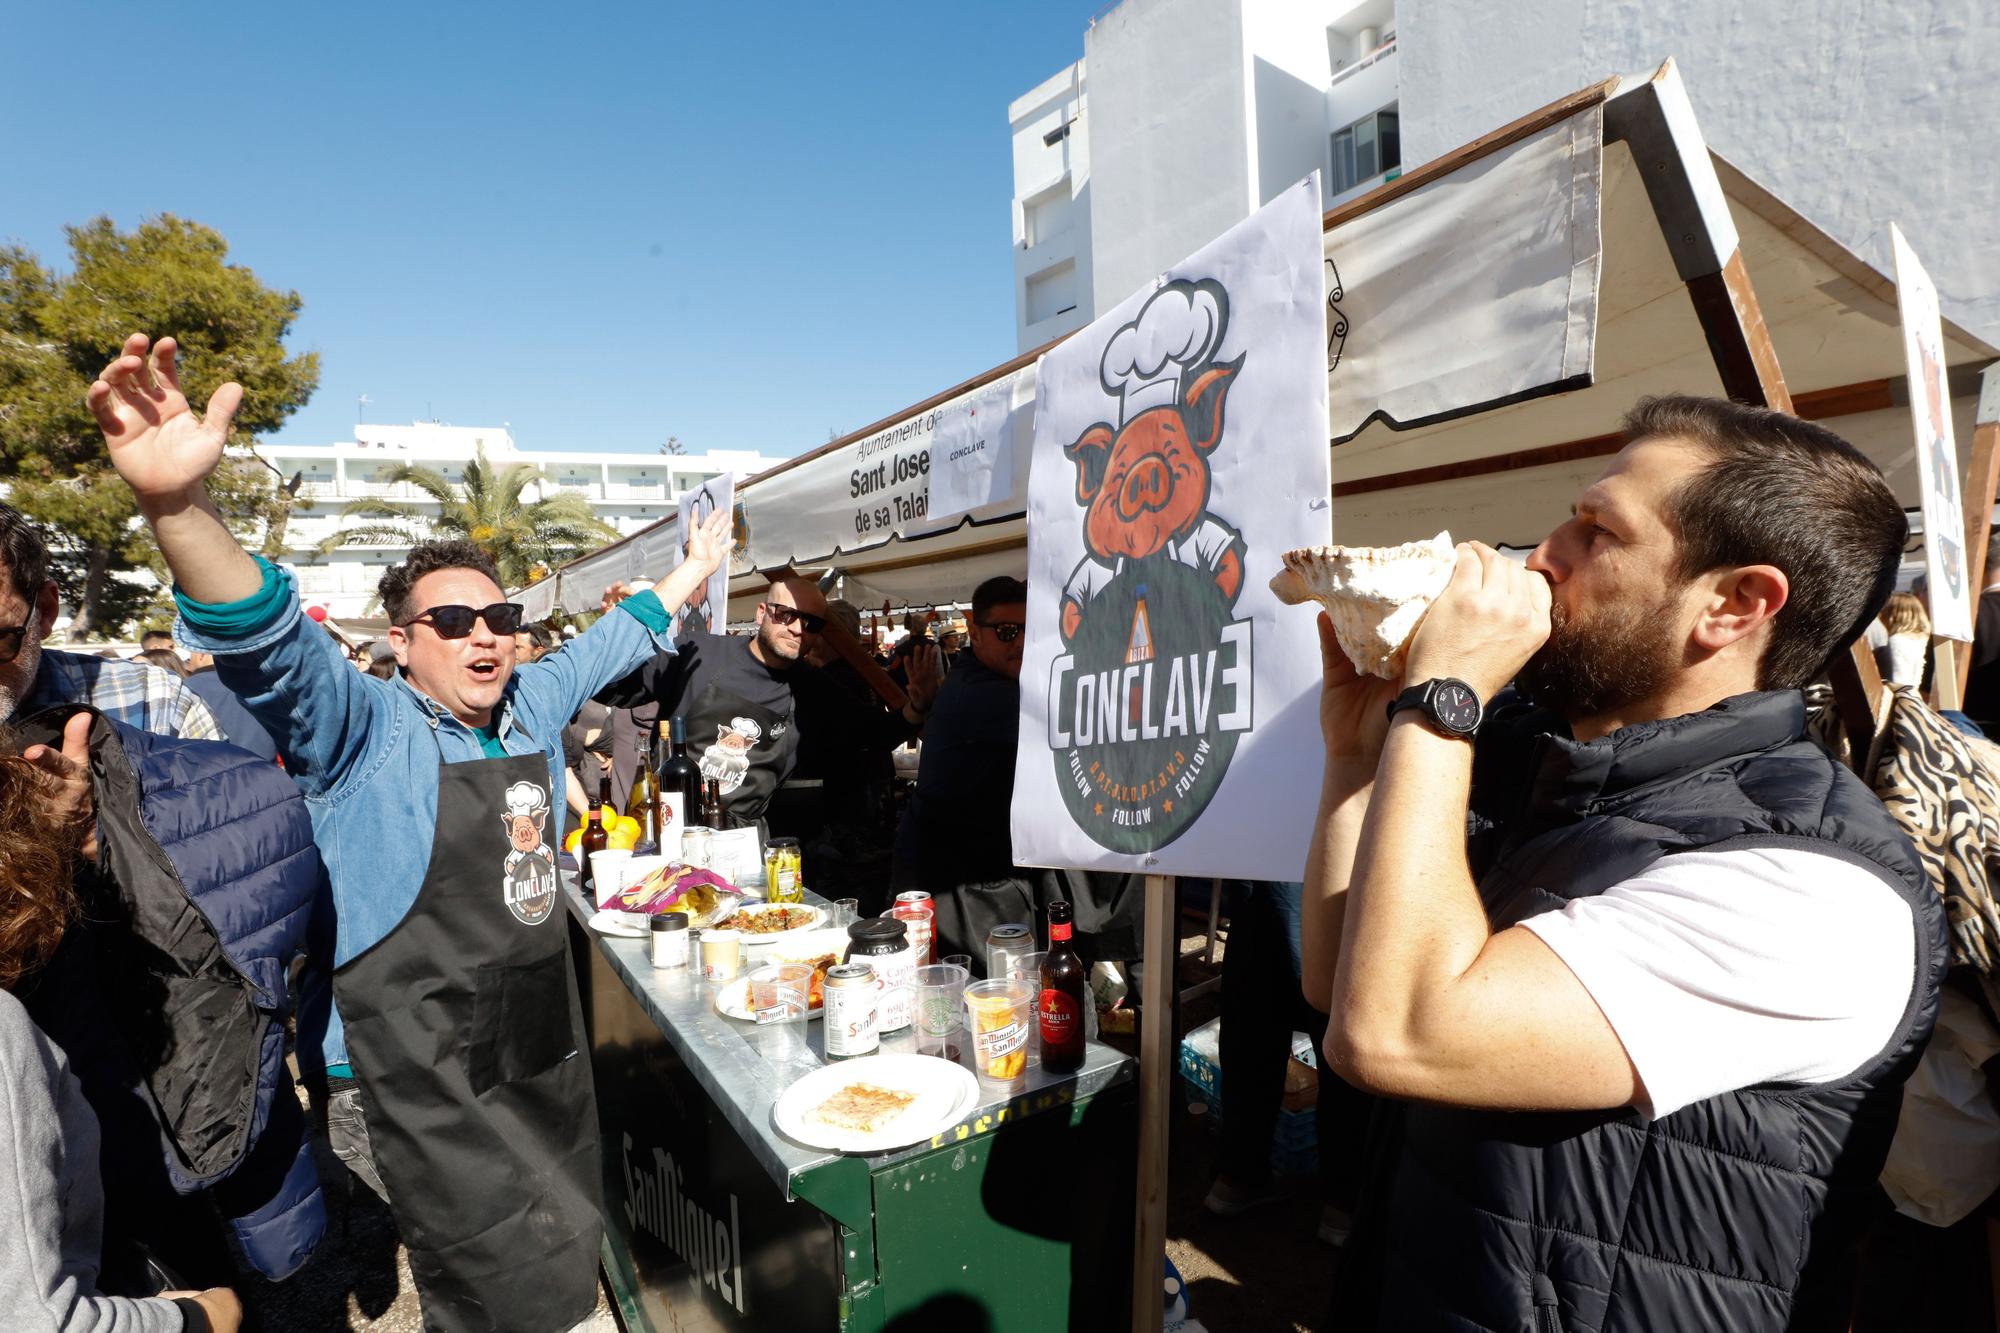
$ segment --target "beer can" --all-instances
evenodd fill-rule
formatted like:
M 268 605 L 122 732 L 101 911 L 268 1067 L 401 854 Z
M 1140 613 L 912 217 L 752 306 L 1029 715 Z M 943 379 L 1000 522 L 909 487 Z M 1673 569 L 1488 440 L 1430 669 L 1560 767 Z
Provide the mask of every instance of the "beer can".
M 899 893 L 891 910 L 893 917 L 906 921 L 910 936 L 910 945 L 917 967 L 935 962 L 935 912 L 930 893 L 917 890 Z
M 877 1020 L 877 989 L 873 969 L 865 962 L 849 962 L 830 967 L 823 981 L 823 1030 L 826 1055 L 831 1059 L 869 1054 L 879 1046 Z

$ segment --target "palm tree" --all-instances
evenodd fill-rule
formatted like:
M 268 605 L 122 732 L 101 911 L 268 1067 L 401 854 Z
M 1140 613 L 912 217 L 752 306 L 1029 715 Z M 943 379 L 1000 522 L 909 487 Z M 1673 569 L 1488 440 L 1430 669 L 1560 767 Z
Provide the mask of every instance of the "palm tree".
M 617 530 L 597 519 L 585 497 L 560 493 L 524 504 L 521 496 L 527 487 L 543 478 L 540 467 L 524 462 L 511 463 L 497 473 L 480 448 L 474 461 L 466 465 L 462 487 L 456 487 L 435 469 L 408 463 L 396 464 L 377 479 L 389 483 L 410 483 L 437 504 L 440 512 L 431 517 L 415 505 L 371 497 L 356 499 L 344 505 L 339 517 L 367 520 L 322 539 L 317 549 L 323 554 L 349 544 L 410 544 L 427 539 L 451 537 L 470 540 L 493 558 L 506 588 L 517 588 L 532 582 L 536 574 L 618 536 Z

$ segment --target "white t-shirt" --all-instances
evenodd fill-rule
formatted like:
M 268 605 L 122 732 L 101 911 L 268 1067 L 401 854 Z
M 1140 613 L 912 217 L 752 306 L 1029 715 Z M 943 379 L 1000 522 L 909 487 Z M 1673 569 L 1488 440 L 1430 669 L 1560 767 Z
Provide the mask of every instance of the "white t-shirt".
M 1544 941 L 1581 981 L 1615 1030 L 1643 1081 L 1648 1101 L 1637 1108 L 1654 1119 L 1720 1093 L 1764 1083 L 1829 1084 L 1860 1071 L 1893 1037 L 1915 982 L 1915 927 L 1911 910 L 1879 874 L 1840 857 L 1791 847 L 1667 854 L 1635 878 L 1520 923 Z

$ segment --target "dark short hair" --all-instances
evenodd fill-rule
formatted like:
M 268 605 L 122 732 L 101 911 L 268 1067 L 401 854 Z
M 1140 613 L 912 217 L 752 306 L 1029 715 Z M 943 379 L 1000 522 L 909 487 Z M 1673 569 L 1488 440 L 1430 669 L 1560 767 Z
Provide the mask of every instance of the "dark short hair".
M 554 643 L 553 635 L 546 625 L 539 622 L 523 624 L 521 631 L 529 636 L 535 646 L 542 649 L 549 649 L 553 647 Z
M 1881 472 L 1862 453 L 1830 430 L 1778 411 L 1713 398 L 1673 395 L 1642 399 L 1627 416 L 1623 427 L 1629 440 L 1684 440 L 1709 454 L 1709 463 L 1679 485 L 1662 509 L 1677 542 L 1676 579 L 1682 581 L 1715 569 L 1756 564 L 1772 565 L 1786 573 L 1790 588 L 1758 667 L 1761 689 L 1799 689 L 1820 675 L 1835 652 L 1854 642 L 1890 596 L 1908 536 L 1908 519 Z
M 166 639 L 170 645 L 174 637 L 171 630 L 154 628 L 143 631 L 140 637 L 140 642 L 142 646 L 149 640 L 158 639 Z
M 492 558 L 476 544 L 462 539 L 443 539 L 416 544 L 403 562 L 390 568 L 378 582 L 378 596 L 391 625 L 406 624 L 411 592 L 417 581 L 429 573 L 453 569 L 469 569 L 486 575 L 498 586 L 504 586 Z
M 32 612 L 48 579 L 47 548 L 39 529 L 14 508 L 0 502 L 0 563 L 4 563 L 9 580 L 14 590 Z
M 1026 585 L 1022 580 L 1008 576 L 996 576 L 981 583 L 974 591 L 971 602 L 972 613 L 975 620 L 983 616 L 995 606 L 1026 603 Z

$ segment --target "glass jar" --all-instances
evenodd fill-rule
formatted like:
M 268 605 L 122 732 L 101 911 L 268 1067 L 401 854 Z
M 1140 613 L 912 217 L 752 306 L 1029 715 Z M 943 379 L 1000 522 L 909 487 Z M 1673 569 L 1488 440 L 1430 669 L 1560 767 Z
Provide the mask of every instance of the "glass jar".
M 878 1031 L 886 1033 L 909 1027 L 912 1018 L 911 987 L 916 964 L 907 936 L 906 922 L 892 918 L 873 918 L 856 921 L 848 928 L 849 942 L 843 961 L 860 961 L 868 963 L 874 971 L 878 995 Z

